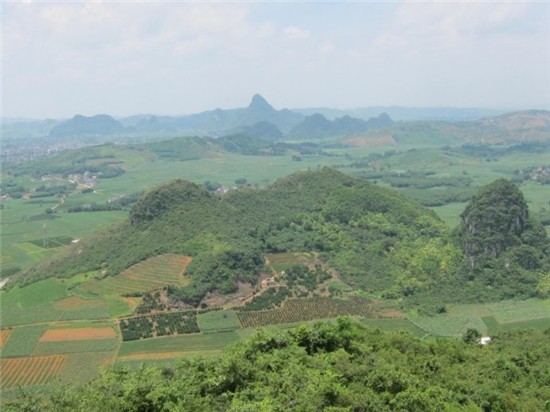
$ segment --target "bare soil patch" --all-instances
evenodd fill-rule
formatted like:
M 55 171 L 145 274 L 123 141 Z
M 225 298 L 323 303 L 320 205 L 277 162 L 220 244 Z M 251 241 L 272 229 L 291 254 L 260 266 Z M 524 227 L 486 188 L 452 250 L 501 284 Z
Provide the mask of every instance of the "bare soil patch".
M 76 296 L 73 296 L 60 300 L 54 303 L 54 308 L 66 311 L 95 308 L 102 305 L 102 302 L 98 301 L 91 300 L 85 299 L 81 297 Z
M 397 143 L 394 138 L 390 135 L 381 135 L 379 136 L 355 136 L 344 139 L 341 143 L 354 147 L 361 147 L 381 145 L 389 145 L 389 144 L 393 145 Z
M 1 329 L 0 332 L 0 349 L 2 349 L 8 338 L 11 332 L 11 329 L 7 328 L 5 329 Z
M 81 328 L 59 329 L 50 329 L 45 332 L 40 339 L 40 342 L 49 342 L 62 341 L 79 340 L 104 339 L 115 338 L 116 336 L 114 329 L 108 327 L 106 328 Z
M 141 353 L 123 356 L 116 358 L 120 361 L 133 360 L 151 360 L 168 359 L 182 357 L 188 355 L 193 352 L 187 352 L 178 351 L 174 352 L 150 353 Z

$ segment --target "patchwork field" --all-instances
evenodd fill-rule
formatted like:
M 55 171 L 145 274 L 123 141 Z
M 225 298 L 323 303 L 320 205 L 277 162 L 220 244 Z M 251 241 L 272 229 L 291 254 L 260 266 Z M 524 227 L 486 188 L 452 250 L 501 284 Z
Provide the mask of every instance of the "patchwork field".
M 90 294 L 99 296 L 116 294 L 121 295 L 136 292 L 144 292 L 162 288 L 163 286 L 170 285 L 184 286 L 188 284 L 188 279 L 185 278 L 184 273 L 187 266 L 191 261 L 190 257 L 173 254 L 165 254 L 153 257 L 132 266 L 118 275 L 99 280 L 97 279 L 92 279 L 81 284 L 75 289 L 75 293 L 82 291 L 86 294 Z
M 431 335 L 440 336 L 460 336 L 469 328 L 473 328 L 485 334 L 492 334 L 507 330 L 526 328 L 531 328 L 543 330 L 550 328 L 550 299 L 543 300 L 532 299 L 523 301 L 512 300 L 483 304 L 449 305 L 447 314 L 430 317 L 411 318 L 411 322 Z
M 93 300 L 82 299 L 71 295 L 69 280 L 50 279 L 34 283 L 23 288 L 16 287 L 8 292 L 0 292 L 0 298 L 1 302 L 0 321 L 3 326 L 12 326 L 52 321 L 87 319 L 104 319 L 109 318 L 109 304 L 105 299 Z
M 58 373 L 65 360 L 65 355 L 55 355 L 51 356 L 44 356 L 9 359 L 4 359 L 0 360 L 0 369 L 2 370 L 0 387 L 3 389 L 7 389 L 19 386 L 25 386 L 42 384 L 46 383 L 55 377 Z

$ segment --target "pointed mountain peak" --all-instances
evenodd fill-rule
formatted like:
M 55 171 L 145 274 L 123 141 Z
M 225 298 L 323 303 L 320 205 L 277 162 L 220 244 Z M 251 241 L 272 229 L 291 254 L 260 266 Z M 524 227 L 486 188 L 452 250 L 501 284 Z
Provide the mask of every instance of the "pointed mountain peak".
M 256 93 L 252 98 L 250 105 L 248 107 L 249 110 L 258 110 L 265 111 L 267 110 L 272 111 L 276 110 L 260 95 Z

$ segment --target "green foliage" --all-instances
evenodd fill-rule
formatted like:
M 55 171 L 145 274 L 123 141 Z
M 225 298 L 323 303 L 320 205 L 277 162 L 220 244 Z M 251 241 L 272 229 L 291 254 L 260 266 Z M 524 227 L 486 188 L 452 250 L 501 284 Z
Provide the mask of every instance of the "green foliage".
M 130 214 L 130 218 L 133 225 L 137 225 L 144 222 L 149 221 L 161 216 L 172 208 L 178 207 L 181 203 L 199 201 L 208 197 L 209 193 L 197 185 L 193 183 L 181 180 L 177 180 L 168 184 L 160 185 L 142 197 L 132 209 Z
M 470 273 L 466 278 L 476 283 L 476 287 L 483 289 L 492 288 L 490 295 L 501 299 L 515 297 L 532 297 L 542 278 L 542 273 L 550 268 L 550 242 L 544 229 L 539 222 L 529 216 L 527 204 L 520 190 L 510 180 L 498 179 L 482 189 L 467 206 L 462 215 L 462 223 L 456 231 L 455 236 L 462 246 L 470 267 Z
M 289 296 L 289 292 L 288 288 L 284 287 L 278 288 L 269 288 L 260 295 L 255 296 L 252 300 L 246 303 L 241 309 L 243 311 L 253 311 L 271 309 L 279 305 Z
M 88 385 L 74 390 L 57 390 L 41 398 L 22 396 L 5 404 L 6 411 L 33 409 L 62 411 L 83 410 L 218 410 L 237 411 L 260 410 L 365 410 L 388 411 L 415 410 L 543 410 L 550 395 L 548 376 L 550 354 L 547 342 L 549 332 L 529 331 L 503 333 L 494 337 L 490 347 L 468 344 L 459 340 L 421 340 L 403 331 L 386 333 L 343 318 L 334 323 L 320 323 L 302 326 L 287 332 L 260 331 L 248 340 L 229 349 L 219 358 L 185 358 L 175 367 L 143 367 L 132 372 L 123 367 L 108 371 Z M 155 343 L 151 341 L 130 342 L 137 345 Z

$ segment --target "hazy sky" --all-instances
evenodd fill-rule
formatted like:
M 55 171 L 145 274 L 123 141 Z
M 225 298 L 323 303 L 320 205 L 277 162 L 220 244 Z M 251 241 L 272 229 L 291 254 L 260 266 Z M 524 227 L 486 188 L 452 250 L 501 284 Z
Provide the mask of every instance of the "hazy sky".
M 320 106 L 346 108 L 380 105 L 516 108 L 550 108 L 550 2 L 352 2 L 348 3 L 236 2 L 211 3 L 187 2 L 9 2 L 2 0 L 2 112 L 6 117 L 70 117 L 77 113 L 88 115 L 104 113 L 120 116 L 142 113 L 182 114 L 217 108 L 245 107 L 254 93 L 260 93 L 277 108 Z

